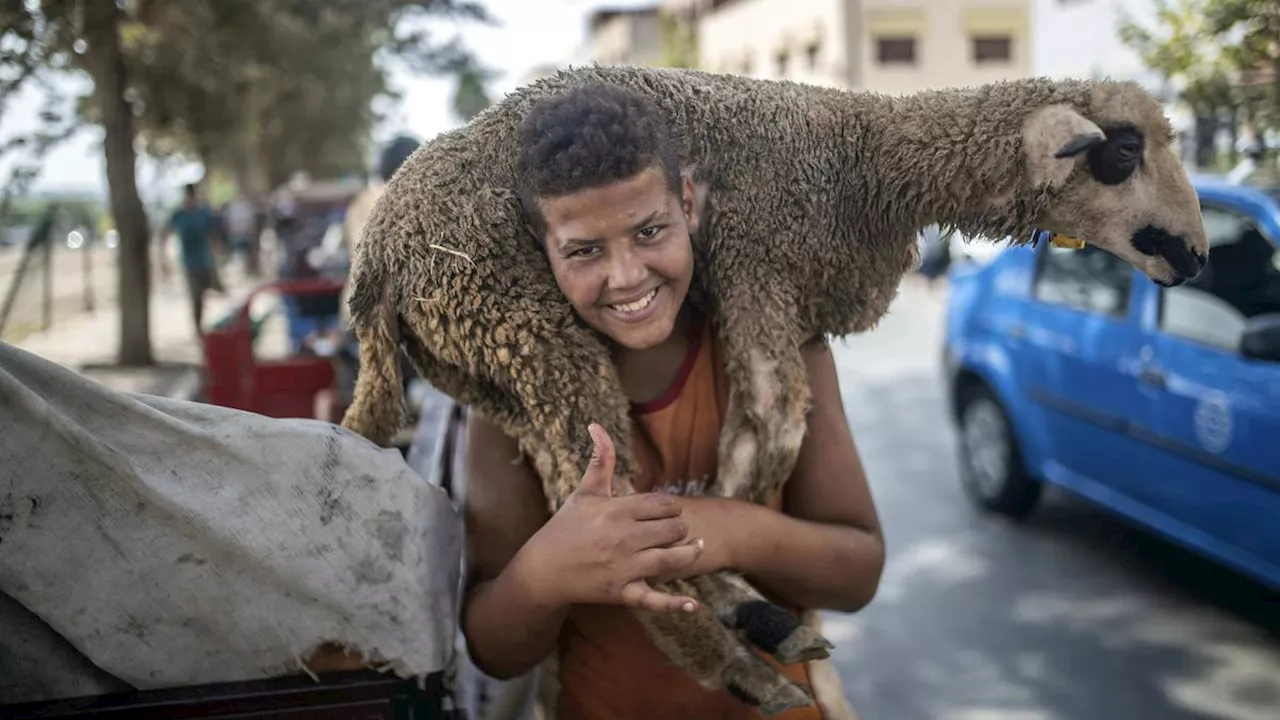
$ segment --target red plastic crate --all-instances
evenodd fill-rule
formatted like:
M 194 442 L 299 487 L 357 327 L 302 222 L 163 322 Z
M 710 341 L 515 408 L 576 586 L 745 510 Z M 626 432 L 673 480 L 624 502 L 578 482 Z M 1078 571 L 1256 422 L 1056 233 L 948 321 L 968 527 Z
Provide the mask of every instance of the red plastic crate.
M 266 292 L 276 292 L 287 295 L 341 295 L 346 280 L 327 278 L 301 278 L 265 284 L 255 289 L 237 309 L 231 321 L 224 326 L 207 332 L 203 341 L 207 398 L 210 403 L 274 417 L 313 417 L 317 394 L 334 385 L 334 370 L 328 358 L 298 355 L 282 359 L 260 360 L 255 357 L 249 310 L 255 297 Z

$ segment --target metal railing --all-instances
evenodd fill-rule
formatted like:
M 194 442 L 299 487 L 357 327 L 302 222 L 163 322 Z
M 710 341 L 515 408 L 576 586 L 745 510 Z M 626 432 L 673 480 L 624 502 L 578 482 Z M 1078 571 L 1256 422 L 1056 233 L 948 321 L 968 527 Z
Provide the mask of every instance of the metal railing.
M 109 249 L 85 233 L 62 233 L 62 209 L 56 204 L 50 204 L 39 218 L 26 240 L 20 247 L 0 245 L 0 291 L 4 292 L 0 306 L 0 339 L 13 342 L 36 330 L 47 331 L 61 318 L 92 312 L 104 301 L 110 302 L 113 292 L 114 267 L 107 261 Z

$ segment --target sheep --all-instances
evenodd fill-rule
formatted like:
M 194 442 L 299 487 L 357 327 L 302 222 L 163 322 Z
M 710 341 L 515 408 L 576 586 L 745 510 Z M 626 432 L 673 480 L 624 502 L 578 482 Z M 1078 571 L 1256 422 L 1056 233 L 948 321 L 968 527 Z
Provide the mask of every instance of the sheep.
M 1086 240 L 1136 266 L 1154 282 L 1172 286 L 1196 275 L 1208 253 L 1196 195 L 1172 146 L 1173 134 L 1158 102 L 1139 86 L 1126 82 L 1031 79 L 892 96 L 688 70 L 593 66 L 569 69 L 524 86 L 458 129 L 424 144 L 394 176 L 367 223 L 350 275 L 352 322 L 361 344 L 361 376 L 343 426 L 385 446 L 404 418 L 396 352 L 401 343 L 424 378 L 517 437 L 540 475 L 551 511 L 573 491 L 591 453 L 587 424 L 600 422 L 617 443 L 616 486 L 622 493 L 637 469 L 628 447 L 628 405 L 602 340 L 577 322 L 525 226 L 514 180 L 515 138 L 521 120 L 536 101 L 591 83 L 609 83 L 647 95 L 668 115 L 678 142 L 682 168 L 697 185 L 705 222 L 695 237 L 695 280 L 689 298 L 709 312 L 725 349 L 730 396 L 712 494 L 760 503 L 775 494 L 791 472 L 803 435 L 809 393 L 799 347 L 810 338 L 866 332 L 886 313 L 901 279 L 917 263 L 915 234 L 929 224 L 991 239 L 1033 243 L 1037 229 Z M 767 602 L 739 576 L 721 573 L 672 583 L 668 590 L 701 598 L 699 611 L 689 616 L 636 612 L 656 644 L 678 666 L 708 688 L 728 688 L 769 715 L 809 702 L 808 693 L 776 673 L 752 646 L 785 663 L 826 658 L 831 645 L 810 624 Z

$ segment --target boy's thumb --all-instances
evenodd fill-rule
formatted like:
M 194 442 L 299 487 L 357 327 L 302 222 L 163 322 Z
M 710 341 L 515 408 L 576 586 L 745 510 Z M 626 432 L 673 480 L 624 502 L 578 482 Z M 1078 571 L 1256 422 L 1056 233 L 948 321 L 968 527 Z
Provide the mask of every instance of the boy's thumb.
M 612 479 L 614 468 L 614 446 L 607 432 L 600 425 L 593 423 L 587 428 L 593 440 L 593 451 L 587 468 L 578 489 L 579 493 L 608 496 L 612 496 Z

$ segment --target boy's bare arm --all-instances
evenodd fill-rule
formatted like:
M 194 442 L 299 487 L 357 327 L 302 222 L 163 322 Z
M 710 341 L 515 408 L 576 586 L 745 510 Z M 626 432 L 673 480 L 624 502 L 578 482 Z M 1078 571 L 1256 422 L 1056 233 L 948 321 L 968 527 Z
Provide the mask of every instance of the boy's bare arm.
M 540 606 L 530 594 L 517 562 L 513 563 L 521 548 L 549 518 L 537 478 L 521 458 L 517 444 L 495 426 L 473 415 L 469 416 L 466 460 L 467 482 L 467 575 L 462 624 L 471 657 L 479 669 L 496 678 L 511 678 L 534 668 L 553 648 L 565 618 L 566 609 Z
M 785 514 L 745 502 L 712 498 L 688 498 L 683 512 L 692 533 L 707 538 L 703 557 L 689 572 L 704 572 L 729 567 L 748 575 L 765 592 L 786 603 L 805 608 L 856 611 L 871 601 L 878 586 L 884 560 L 884 546 L 878 518 L 867 481 L 843 408 L 834 361 L 825 342 L 810 343 L 803 350 L 814 400 L 807 422 L 806 434 L 793 473 L 784 490 Z

